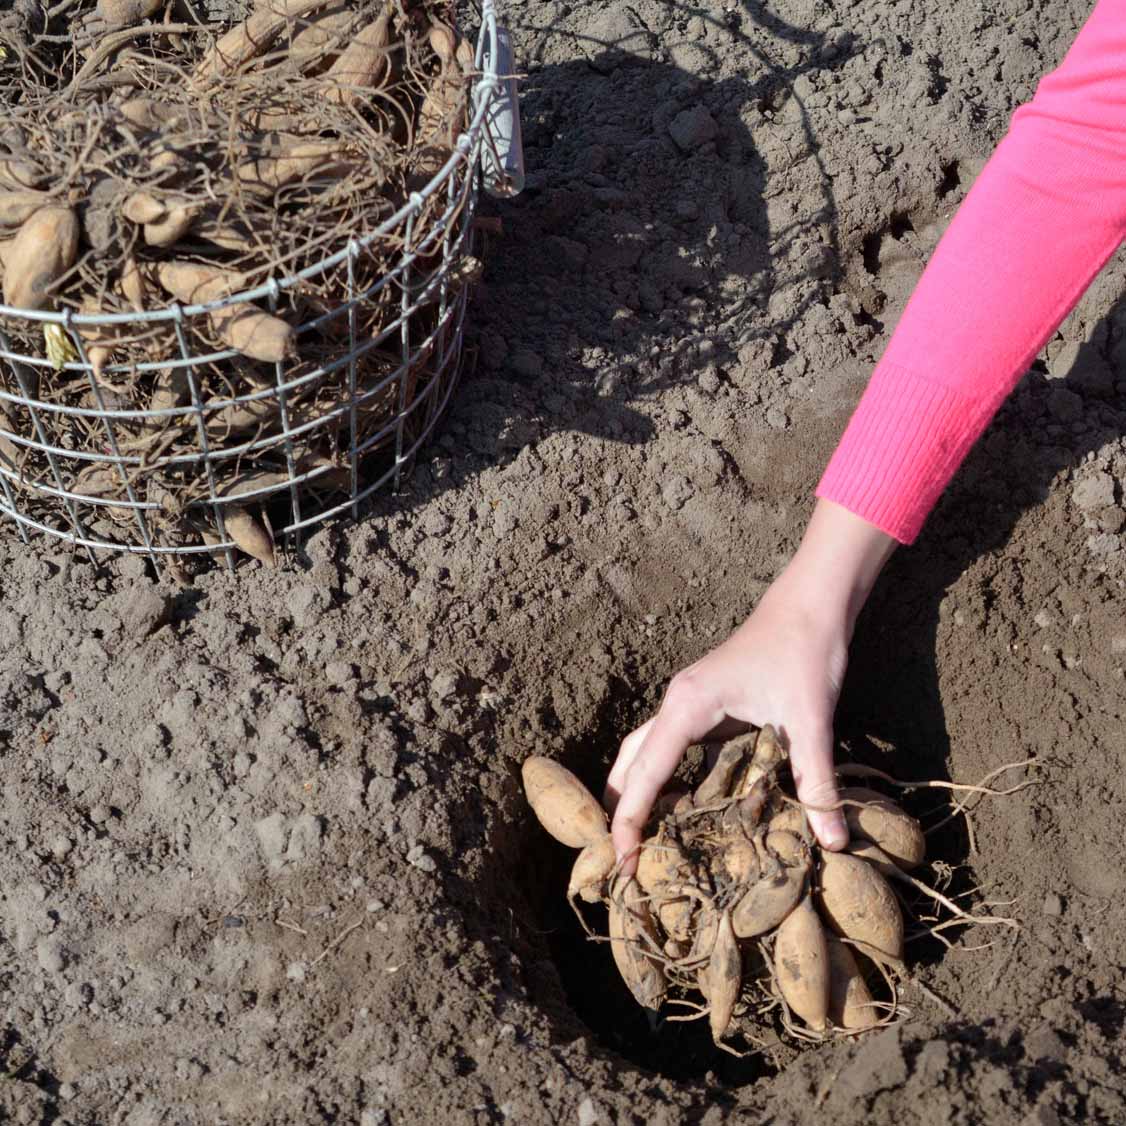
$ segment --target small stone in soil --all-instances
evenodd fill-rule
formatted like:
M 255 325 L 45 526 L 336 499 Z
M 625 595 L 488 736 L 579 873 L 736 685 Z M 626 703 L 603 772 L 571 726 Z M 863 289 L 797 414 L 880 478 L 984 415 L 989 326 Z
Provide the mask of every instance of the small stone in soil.
M 578 1120 L 579 1126 L 594 1126 L 601 1120 L 597 1109 L 592 1099 L 588 1095 L 580 1104 L 578 1110 Z
M 38 963 L 43 970 L 49 973 L 60 973 L 66 965 L 66 958 L 60 942 L 55 938 L 44 938 L 37 943 L 36 953 Z
M 428 854 L 422 845 L 416 843 L 408 852 L 406 858 L 408 863 L 424 872 L 431 873 L 437 871 L 437 864 L 433 857 Z
M 1114 479 L 1107 472 L 1098 472 L 1078 480 L 1072 491 L 1072 498 L 1077 507 L 1084 510 L 1098 509 L 1114 505 Z
M 1058 894 L 1053 892 L 1046 895 L 1043 903 L 1042 910 L 1045 915 L 1052 917 L 1062 917 L 1064 906 L 1062 899 Z
M 543 362 L 540 356 L 528 349 L 524 348 L 519 350 L 512 355 L 510 362 L 512 368 L 517 374 L 527 378 L 538 378 L 543 373 Z
M 716 137 L 718 130 L 715 120 L 705 106 L 697 104 L 676 115 L 669 124 L 668 128 L 673 140 L 681 150 L 686 152 L 697 148 Z
M 778 406 L 771 406 L 766 413 L 766 422 L 772 429 L 783 430 L 787 428 L 789 424 L 789 418 L 784 409 Z

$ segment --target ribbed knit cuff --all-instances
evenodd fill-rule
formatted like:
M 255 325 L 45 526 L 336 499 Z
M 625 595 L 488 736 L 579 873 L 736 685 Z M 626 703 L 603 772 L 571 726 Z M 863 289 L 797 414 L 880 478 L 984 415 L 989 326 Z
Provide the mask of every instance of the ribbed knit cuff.
M 926 518 L 953 475 L 999 406 L 999 402 L 975 400 L 890 362 L 879 363 L 818 486 L 817 496 L 837 503 L 905 544 L 915 540 Z

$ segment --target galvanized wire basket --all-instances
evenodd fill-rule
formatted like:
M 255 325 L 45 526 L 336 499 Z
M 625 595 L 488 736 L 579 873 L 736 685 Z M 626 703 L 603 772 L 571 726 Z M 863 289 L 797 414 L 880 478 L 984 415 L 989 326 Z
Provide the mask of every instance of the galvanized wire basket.
M 522 161 L 509 36 L 498 24 L 493 0 L 483 0 L 468 124 L 442 169 L 379 227 L 306 269 L 206 304 L 168 306 L 142 313 L 84 314 L 23 310 L 0 304 L 0 513 L 13 520 L 24 542 L 36 530 L 85 550 L 94 562 L 97 551 L 142 553 L 158 567 L 176 557 L 218 554 L 234 567 L 236 539 L 227 533 L 227 518 L 254 505 L 276 541 L 297 542 L 304 531 L 337 516 L 359 517 L 361 503 L 380 488 L 393 487 L 441 418 L 461 374 L 466 297 L 481 263 L 472 254 L 478 189 L 509 196 L 522 187 Z M 318 353 L 314 366 L 279 361 L 268 384 L 222 398 L 202 394 L 199 369 L 236 359 L 234 350 L 200 353 L 191 321 L 242 303 L 264 301 L 274 310 L 285 291 L 330 273 L 347 278 L 347 291 L 327 310 L 297 326 L 297 342 L 332 325 L 339 354 Z M 129 365 L 132 372 L 178 371 L 187 381 L 190 403 L 158 410 L 118 409 L 88 356 L 97 326 L 114 326 L 117 332 L 172 325 L 178 354 Z M 136 451 L 121 439 L 123 425 L 152 426 L 171 420 L 193 425 L 199 442 L 165 457 Z M 372 240 L 394 236 L 401 248 L 394 266 L 373 284 L 358 283 L 356 265 Z M 38 389 L 56 371 L 81 374 L 88 391 L 81 406 L 43 400 Z M 55 336 L 68 360 L 16 351 L 10 334 L 17 321 Z M 168 512 L 168 501 L 149 485 L 162 474 L 189 474 L 202 494 Z M 243 409 L 272 422 L 238 441 L 217 440 L 215 423 Z M 339 389 L 334 400 L 294 413 L 293 398 L 321 383 Z M 69 424 L 99 433 L 97 450 L 70 448 L 58 436 Z M 229 458 L 250 468 L 236 494 L 215 486 Z M 91 477 L 91 465 L 113 478 L 113 497 L 95 495 L 75 483 Z M 374 301 L 391 311 L 373 335 L 357 327 Z M 334 455 L 313 462 L 297 453 L 320 433 Z M 202 539 L 181 534 L 192 523 L 211 529 Z M 384 359 L 377 381 L 369 377 L 376 354 Z M 252 472 L 265 461 L 272 472 Z

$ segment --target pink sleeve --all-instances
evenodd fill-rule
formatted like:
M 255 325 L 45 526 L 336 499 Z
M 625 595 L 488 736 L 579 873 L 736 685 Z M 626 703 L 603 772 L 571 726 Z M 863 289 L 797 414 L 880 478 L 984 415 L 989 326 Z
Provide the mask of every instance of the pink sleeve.
M 1035 98 L 1013 114 L 1009 131 L 972 188 L 935 251 L 822 478 L 816 495 L 836 502 L 904 542 L 912 542 L 951 477 L 997 409 L 1126 234 L 1126 0 L 1100 0 L 1060 67 L 1040 81 Z

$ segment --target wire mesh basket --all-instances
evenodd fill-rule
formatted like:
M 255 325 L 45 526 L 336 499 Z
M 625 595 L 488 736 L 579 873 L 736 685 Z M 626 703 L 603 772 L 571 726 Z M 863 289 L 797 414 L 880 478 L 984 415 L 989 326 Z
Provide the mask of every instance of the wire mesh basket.
M 518 119 L 507 34 L 498 24 L 493 0 L 483 0 L 467 125 L 442 168 L 381 225 L 304 269 L 204 304 L 172 304 L 140 313 L 90 314 L 23 310 L 0 304 L 0 513 L 14 522 L 24 542 L 35 531 L 64 540 L 97 559 L 97 551 L 142 553 L 158 567 L 179 557 L 215 554 L 234 567 L 236 548 L 247 549 L 231 528 L 234 517 L 257 512 L 273 541 L 297 542 L 306 530 L 334 517 L 359 516 L 361 503 L 380 488 L 397 486 L 406 467 L 441 418 L 460 376 L 467 294 L 482 264 L 474 256 L 474 216 L 482 183 L 494 195 L 512 194 L 521 187 Z M 272 311 L 289 291 L 331 277 L 344 293 L 296 327 L 297 356 L 274 363 L 270 375 L 255 382 L 223 377 L 228 393 L 218 395 L 202 373 L 239 369 L 234 349 L 202 351 L 192 321 L 263 301 Z M 155 325 L 175 343 L 174 354 L 128 365 L 131 376 L 146 372 L 181 381 L 183 405 L 141 410 L 122 407 L 112 392 L 115 368 L 90 359 L 98 331 L 152 332 Z M 398 248 L 393 266 L 374 282 L 357 267 L 371 242 L 390 237 Z M 128 440 L 137 429 L 173 425 L 192 440 L 170 452 Z M 44 380 L 63 376 L 83 388 L 81 402 L 50 401 L 39 393 Z M 16 346 L 13 337 L 27 338 L 30 327 L 46 338 L 45 357 Z M 160 483 L 171 476 L 192 485 L 172 502 Z M 237 464 L 238 488 L 222 487 Z M 232 419 L 253 419 L 251 428 L 232 425 Z

